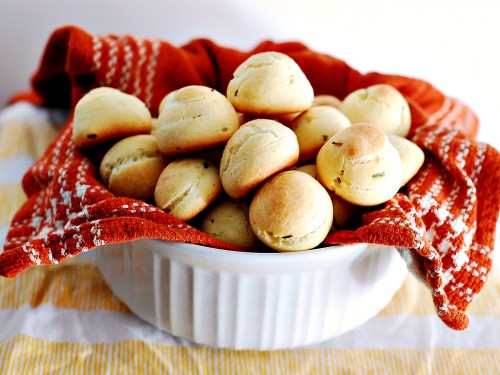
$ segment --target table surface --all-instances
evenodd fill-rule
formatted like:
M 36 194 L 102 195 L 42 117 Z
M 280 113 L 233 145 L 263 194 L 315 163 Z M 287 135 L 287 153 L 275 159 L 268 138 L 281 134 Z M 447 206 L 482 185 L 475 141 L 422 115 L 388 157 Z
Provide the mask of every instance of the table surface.
M 390 303 L 375 317 L 353 330 L 333 339 L 307 347 L 273 351 L 240 351 L 200 346 L 157 329 L 133 315 L 111 292 L 96 267 L 94 257 L 91 252 L 56 265 L 33 268 L 12 279 L 0 278 L 0 374 L 44 373 L 163 373 L 278 374 L 354 373 L 423 374 L 494 373 L 500 369 L 500 272 L 496 265 L 489 280 L 468 310 L 471 321 L 469 328 L 461 332 L 448 329 L 436 316 L 428 289 L 410 275 Z M 43 152 L 58 130 L 41 113 L 25 103 L 6 108 L 0 114 L 0 243 L 4 240 L 11 217 L 26 198 L 19 183 L 25 171 Z

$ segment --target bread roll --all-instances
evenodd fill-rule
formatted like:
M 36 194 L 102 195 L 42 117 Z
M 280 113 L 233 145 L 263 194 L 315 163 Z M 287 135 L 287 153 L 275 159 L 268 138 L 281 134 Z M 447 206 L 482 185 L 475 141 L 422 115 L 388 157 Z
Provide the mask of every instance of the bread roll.
M 241 126 L 242 125 L 252 120 L 256 119 L 257 118 L 251 115 L 240 113 L 238 112 L 239 125 Z
M 164 110 L 166 102 L 170 100 L 170 99 L 174 94 L 175 90 L 168 93 L 168 94 L 163 97 L 159 104 L 158 109 L 158 116 Z
M 250 223 L 254 232 L 263 243 L 272 248 L 279 251 L 294 251 L 311 249 L 317 246 L 325 239 L 331 228 L 333 217 L 333 210 L 332 203 L 328 194 L 324 188 L 319 182 L 307 174 L 299 171 L 284 171 L 274 176 L 263 184 L 257 191 L 250 205 Z
M 167 155 L 177 155 L 199 150 L 210 148 L 224 144 L 239 127 L 239 121 L 238 114 L 224 95 L 209 87 L 192 85 L 184 87 L 171 93 L 164 99 L 162 110 L 155 125 L 155 133 L 160 151 Z
M 100 87 L 90 91 L 80 99 L 75 107 L 74 113 L 72 138 L 76 146 L 81 148 L 93 146 L 111 140 L 138 134 L 150 134 L 152 127 L 152 119 L 150 111 L 142 101 L 136 97 L 125 93 L 113 88 L 107 87 Z
M 328 193 L 332 201 L 333 209 L 333 224 L 332 229 L 336 229 L 345 228 L 352 224 L 355 220 L 359 218 L 361 210 L 359 206 L 353 204 L 348 202 L 336 195 L 333 191 L 327 190 Z M 315 179 L 318 179 L 317 164 L 307 164 L 296 168 L 295 170 L 301 172 L 306 173 Z
M 291 129 L 273 120 L 265 119 L 257 119 L 246 123 L 239 128 L 230 139 L 224 149 L 221 160 L 220 169 L 220 175 L 223 187 L 227 194 L 236 199 L 242 198 L 248 194 L 258 185 L 272 175 L 295 164 L 299 154 L 299 147 L 296 136 Z
M 342 102 L 339 109 L 343 113 L 347 116 L 352 123 L 364 122 L 376 125 L 383 129 L 387 134 L 395 134 L 404 137 L 408 135 L 411 124 L 411 115 L 408 103 L 405 98 L 398 90 L 391 86 L 386 84 L 379 84 L 357 90 L 349 94 Z
M 255 235 L 250 225 L 249 218 L 249 204 L 245 201 L 228 198 L 222 200 L 209 208 L 203 218 L 201 225 L 201 230 L 211 235 L 216 238 L 231 244 L 250 250 L 256 249 L 260 243 L 258 239 Z
M 397 193 L 402 181 L 402 170 L 400 157 L 395 147 L 389 142 L 389 138 L 381 128 L 371 124 L 359 123 L 351 126 L 338 133 L 329 139 L 320 150 L 316 161 L 319 179 L 324 186 L 333 191 L 339 196 L 347 201 L 359 206 L 373 206 L 387 201 Z
M 289 113 L 281 115 L 270 116 L 269 118 L 287 126 L 290 126 L 293 121 L 304 112 L 296 112 L 294 113 Z
M 206 160 L 218 167 L 220 166 L 220 162 L 222 157 L 223 150 L 225 145 L 221 145 L 214 148 L 207 149 L 205 150 L 201 150 L 195 153 L 196 157 L 198 157 Z
M 296 171 L 298 171 L 306 173 L 312 177 L 316 179 L 317 179 L 317 168 L 316 164 L 306 164 L 299 167 L 295 168 Z
M 405 185 L 410 179 L 414 177 L 419 170 L 423 164 L 425 157 L 424 153 L 420 147 L 406 138 L 395 135 L 390 134 L 389 139 L 390 143 L 395 147 L 399 154 L 401 160 L 402 166 L 402 177 L 401 186 Z
M 362 209 L 360 206 L 351 203 L 343 199 L 337 195 L 332 191 L 330 191 L 330 197 L 332 201 L 333 209 L 333 223 L 332 228 L 336 230 L 350 227 L 352 224 L 357 222 L 361 215 Z
M 320 95 L 316 95 L 313 100 L 312 106 L 320 106 L 324 105 L 333 107 L 334 108 L 339 109 L 340 105 L 342 101 L 338 98 L 335 96 L 326 94 L 322 94 Z
M 243 113 L 259 115 L 278 115 L 302 112 L 311 106 L 314 96 L 313 88 L 298 64 L 292 58 L 282 53 L 269 51 L 252 55 L 234 71 L 233 77 L 228 85 L 226 95 L 236 109 Z
M 183 158 L 172 161 L 162 172 L 157 183 L 154 194 L 156 205 L 165 211 L 182 220 L 186 221 L 193 218 L 215 200 L 222 192 L 222 188 L 217 167 L 205 160 L 200 158 Z
M 165 156 L 160 153 L 157 147 L 155 138 L 151 135 L 136 135 L 122 139 L 115 144 L 107 151 L 102 160 L 100 166 L 100 175 L 103 182 L 111 192 L 118 196 L 134 198 L 146 201 L 152 199 L 157 181 L 162 171 L 168 162 Z
M 294 132 L 297 137 L 299 145 L 299 158 L 298 163 L 301 164 L 315 159 L 319 150 L 326 141 L 332 136 L 342 130 L 351 125 L 349 119 L 338 110 L 329 106 L 315 106 L 305 111 L 292 122 L 290 127 Z

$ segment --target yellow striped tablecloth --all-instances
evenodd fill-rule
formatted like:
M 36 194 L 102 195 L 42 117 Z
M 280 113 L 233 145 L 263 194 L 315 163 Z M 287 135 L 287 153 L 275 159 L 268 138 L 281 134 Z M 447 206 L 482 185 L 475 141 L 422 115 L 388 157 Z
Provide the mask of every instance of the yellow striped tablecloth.
M 0 278 L 0 374 L 305 374 L 500 374 L 500 269 L 495 266 L 485 287 L 468 310 L 472 322 L 467 330 L 459 332 L 447 328 L 436 316 L 429 293 L 413 276 L 409 276 L 390 304 L 375 317 L 356 329 L 328 341 L 304 348 L 270 351 L 241 351 L 203 347 L 160 331 L 133 315 L 111 292 L 98 271 L 93 257 L 90 253 L 66 261 L 58 265 L 33 268 L 12 279 Z M 20 182 L 25 171 L 41 154 L 58 130 L 52 123 L 61 113 L 43 111 L 24 102 L 7 108 L 0 112 L 0 246 L 1 250 L 11 218 L 25 198 Z

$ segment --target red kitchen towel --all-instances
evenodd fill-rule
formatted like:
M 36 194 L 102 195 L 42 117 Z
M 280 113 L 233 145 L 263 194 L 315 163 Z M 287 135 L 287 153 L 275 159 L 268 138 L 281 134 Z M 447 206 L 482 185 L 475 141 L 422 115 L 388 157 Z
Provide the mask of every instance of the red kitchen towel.
M 299 43 L 276 43 L 266 41 L 246 52 L 220 46 L 209 40 L 199 38 L 179 48 L 159 39 L 143 39 L 128 35 L 95 36 L 72 25 L 55 30 L 48 42 L 39 67 L 32 79 L 32 92 L 17 95 L 13 100 L 28 100 L 47 107 L 73 108 L 78 99 L 91 89 L 100 86 L 111 86 L 136 96 L 145 102 L 155 117 L 160 100 L 172 90 L 188 85 L 205 85 L 224 92 L 235 68 L 253 53 L 272 50 L 286 53 L 298 63 L 313 85 L 316 94 L 331 94 L 341 98 L 356 89 L 379 83 L 390 83 L 405 96 L 411 106 L 412 122 L 410 136 L 426 153 L 425 165 L 401 192 L 379 209 L 363 216 L 363 223 L 358 229 L 333 232 L 324 244 L 347 244 L 363 242 L 395 246 L 407 262 L 409 268 L 429 286 L 438 315 L 444 323 L 457 330 L 468 327 L 466 308 L 485 283 L 491 268 L 496 225 L 500 204 L 498 192 L 500 154 L 487 144 L 474 141 L 478 125 L 476 115 L 460 101 L 445 95 L 425 81 L 406 77 L 374 73 L 362 74 L 334 57 L 316 52 Z M 44 154 L 24 176 L 23 185 L 28 199 L 14 217 L 0 259 L 0 276 L 12 277 L 33 266 L 57 263 L 67 258 L 101 245 L 129 241 L 145 237 L 194 243 L 215 247 L 238 250 L 203 233 L 147 203 L 114 196 L 99 181 L 97 168 L 85 154 L 76 148 L 71 140 L 72 116 Z

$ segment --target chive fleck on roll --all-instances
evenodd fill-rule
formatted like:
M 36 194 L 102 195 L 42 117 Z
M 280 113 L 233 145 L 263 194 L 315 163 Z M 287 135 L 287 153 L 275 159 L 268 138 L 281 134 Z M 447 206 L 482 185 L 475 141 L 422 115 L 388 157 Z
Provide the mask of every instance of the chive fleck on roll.
M 347 128 L 330 138 L 319 151 L 316 162 L 319 179 L 323 185 L 345 200 L 354 204 L 362 206 L 373 206 L 387 201 L 393 197 L 399 189 L 403 180 L 401 160 L 397 150 L 390 142 L 388 137 L 382 129 L 374 125 L 365 123 L 358 123 Z

